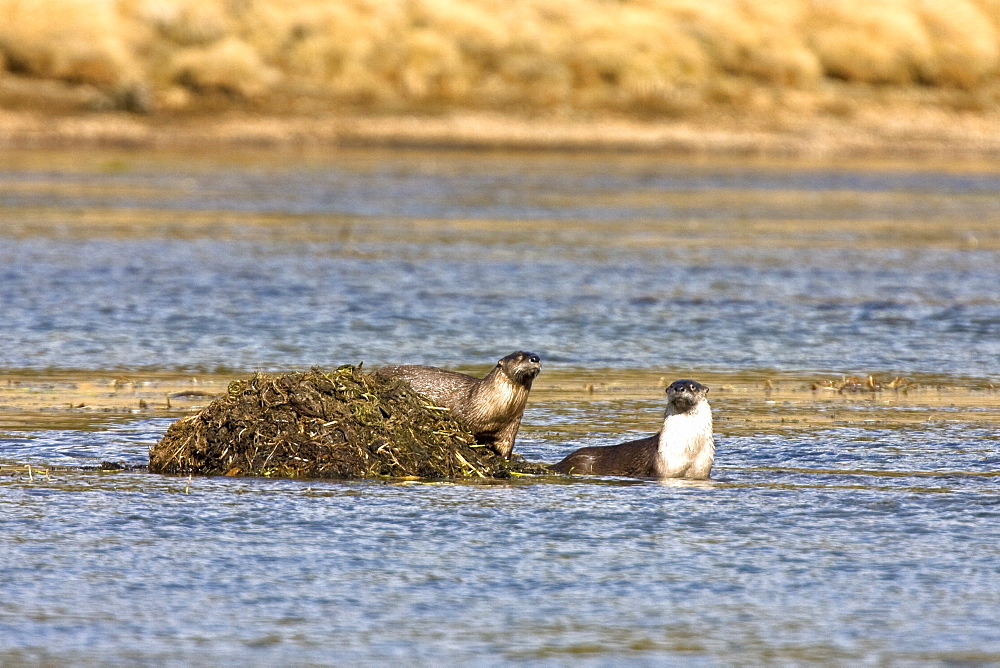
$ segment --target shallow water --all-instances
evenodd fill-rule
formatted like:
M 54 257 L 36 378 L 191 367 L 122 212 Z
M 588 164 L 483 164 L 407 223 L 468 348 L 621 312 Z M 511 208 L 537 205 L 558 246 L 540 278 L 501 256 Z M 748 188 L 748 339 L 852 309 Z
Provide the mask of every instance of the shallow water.
M 810 434 L 721 437 L 719 462 L 713 482 L 660 484 L 641 481 L 574 482 L 557 479 L 504 484 L 438 484 L 170 478 L 137 473 L 102 473 L 67 470 L 11 476 L 2 483 L 2 570 L 11 584 L 0 596 L 0 655 L 10 660 L 92 663 L 351 663 L 408 659 L 421 663 L 524 660 L 601 662 L 626 659 L 737 663 L 828 661 L 872 663 L 1000 660 L 1000 637 L 995 624 L 1000 598 L 1000 496 L 997 492 L 998 431 L 933 423 L 918 431 L 845 428 Z M 30 449 L 63 464 L 94 462 L 101 457 L 142 462 L 145 442 L 166 427 L 168 419 L 127 421 L 102 433 L 50 432 Z M 527 456 L 553 459 L 559 447 L 530 437 L 522 448 Z M 16 443 L 4 442 L 5 451 L 26 460 Z
M 117 153 L 10 154 L 0 161 L 0 496 L 0 664 L 350 664 L 407 660 L 419 663 L 612 663 L 621 661 L 732 664 L 1000 662 L 1000 490 L 1000 401 L 987 384 L 1000 378 L 1000 173 L 928 167 L 681 164 L 628 156 L 347 152 L 326 156 L 135 156 Z M 192 402 L 135 409 L 142 377 L 232 377 L 252 371 L 411 360 L 483 372 L 492 360 L 518 347 L 541 353 L 545 367 L 525 417 L 517 450 L 532 460 L 554 461 L 575 447 L 610 443 L 655 429 L 663 407 L 661 377 L 696 377 L 712 384 L 718 448 L 713 481 L 694 483 L 552 477 L 486 484 L 190 479 L 93 470 L 102 460 L 143 465 L 148 448 Z M 916 377 L 927 389 L 853 396 L 807 389 L 811 378 L 870 373 Z M 775 381 L 775 392 L 751 388 L 766 377 Z
M 363 360 L 372 365 L 401 360 L 454 365 L 482 365 L 515 348 L 537 350 L 550 362 L 583 367 L 801 370 L 926 373 L 981 377 L 1000 376 L 1000 305 L 995 284 L 1000 261 L 1000 174 L 989 172 L 666 164 L 651 158 L 438 154 L 345 153 L 321 160 L 228 162 L 206 159 L 95 157 L 74 161 L 16 160 L 0 173 L 1 215 L 9 232 L 0 238 L 0 280 L 3 284 L 0 368 L 278 369 Z

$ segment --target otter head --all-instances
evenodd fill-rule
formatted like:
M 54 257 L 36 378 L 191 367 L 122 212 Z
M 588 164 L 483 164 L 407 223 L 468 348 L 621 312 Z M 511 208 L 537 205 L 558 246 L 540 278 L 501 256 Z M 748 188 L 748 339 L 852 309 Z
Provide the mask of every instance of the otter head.
M 533 380 L 541 372 L 541 365 L 539 356 L 530 352 L 518 351 L 508 355 L 498 361 L 497 366 L 512 380 L 517 383 L 529 386 Z
M 666 393 L 668 397 L 668 402 L 679 412 L 687 412 L 697 405 L 700 401 L 705 400 L 709 391 L 709 388 L 695 381 L 685 379 L 673 381 L 666 389 Z

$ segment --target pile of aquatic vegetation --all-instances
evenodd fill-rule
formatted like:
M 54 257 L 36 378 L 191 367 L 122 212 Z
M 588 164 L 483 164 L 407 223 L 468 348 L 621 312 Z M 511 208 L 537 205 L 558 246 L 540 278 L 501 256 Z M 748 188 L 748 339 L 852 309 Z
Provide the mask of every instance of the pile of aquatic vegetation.
M 360 366 L 345 365 L 328 374 L 318 369 L 282 375 L 259 374 L 231 383 L 226 394 L 211 403 L 200 412 L 173 423 L 160 442 L 151 448 L 149 469 L 152 473 L 317 478 L 416 477 L 425 478 L 507 478 L 519 473 L 542 473 L 546 467 L 515 459 L 509 461 L 477 443 L 467 426 L 397 379 L 380 379 L 361 372 Z

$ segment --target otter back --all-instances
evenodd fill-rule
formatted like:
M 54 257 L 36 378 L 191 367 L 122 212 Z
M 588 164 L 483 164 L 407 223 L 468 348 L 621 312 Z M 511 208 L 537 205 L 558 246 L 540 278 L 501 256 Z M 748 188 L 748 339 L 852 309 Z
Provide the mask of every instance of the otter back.
M 658 435 L 652 436 L 611 446 L 600 446 L 586 447 L 575 451 L 558 463 L 552 466 L 551 470 L 562 473 L 586 475 L 614 475 L 640 477 L 655 476 L 658 445 Z

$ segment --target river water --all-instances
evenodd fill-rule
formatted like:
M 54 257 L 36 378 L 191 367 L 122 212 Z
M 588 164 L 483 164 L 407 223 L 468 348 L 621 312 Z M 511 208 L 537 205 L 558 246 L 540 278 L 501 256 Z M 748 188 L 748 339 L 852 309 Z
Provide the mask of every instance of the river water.
M 344 151 L 327 154 L 146 155 L 105 152 L 13 153 L 0 157 L 0 385 L 0 520 L 0 664 L 300 665 L 385 662 L 464 663 L 920 664 L 1000 662 L 1000 401 L 990 386 L 1000 380 L 1000 171 L 975 167 L 668 162 L 650 156 Z M 713 481 L 701 483 L 547 477 L 503 483 L 357 482 L 167 477 L 90 469 L 104 460 L 143 465 L 149 447 L 184 410 L 20 410 L 10 398 L 23 380 L 159 375 L 223 377 L 349 363 L 423 362 L 483 374 L 494 360 L 518 348 L 540 353 L 544 366 L 516 448 L 528 459 L 554 461 L 576 447 L 611 443 L 655 430 L 663 405 L 656 379 L 620 394 L 576 390 L 620 378 L 696 378 L 712 384 L 718 448 Z M 868 373 L 969 390 L 952 396 L 927 389 L 902 403 L 867 394 L 859 399 L 732 390 L 767 377 L 796 390 L 814 380 Z M 735 416 L 767 414 L 771 422 L 741 422 Z

